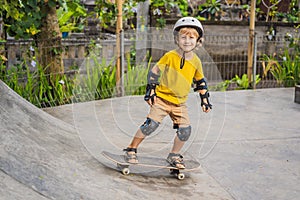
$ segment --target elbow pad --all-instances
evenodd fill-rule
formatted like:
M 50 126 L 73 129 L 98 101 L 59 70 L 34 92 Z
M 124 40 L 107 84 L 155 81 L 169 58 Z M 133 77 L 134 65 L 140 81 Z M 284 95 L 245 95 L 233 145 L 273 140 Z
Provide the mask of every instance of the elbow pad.
M 195 81 L 196 87 L 195 86 L 194 91 L 203 90 L 203 89 L 208 90 L 208 88 L 207 83 L 205 78 L 203 78 L 197 81 Z M 203 83 L 206 83 L 204 85 L 200 85 Z
M 147 77 L 148 84 L 153 84 L 158 85 L 159 84 L 158 79 L 159 79 L 159 75 L 158 75 L 154 73 L 150 70 Z

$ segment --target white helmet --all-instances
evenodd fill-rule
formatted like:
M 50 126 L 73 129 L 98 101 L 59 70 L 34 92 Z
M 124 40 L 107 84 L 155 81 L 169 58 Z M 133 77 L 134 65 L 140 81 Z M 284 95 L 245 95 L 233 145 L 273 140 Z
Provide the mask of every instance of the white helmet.
M 182 17 L 184 18 L 180 18 L 175 24 L 173 30 L 173 34 L 176 35 L 179 31 L 181 28 L 186 27 L 192 27 L 196 29 L 199 35 L 199 37 L 200 39 L 203 35 L 204 31 L 202 25 L 199 20 L 193 17 Z

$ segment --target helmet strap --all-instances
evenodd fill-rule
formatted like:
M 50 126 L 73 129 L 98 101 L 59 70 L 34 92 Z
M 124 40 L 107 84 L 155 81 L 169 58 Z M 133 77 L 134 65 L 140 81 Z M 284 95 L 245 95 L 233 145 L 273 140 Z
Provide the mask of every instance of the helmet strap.
M 180 69 L 182 69 L 185 63 L 185 54 L 191 52 L 195 49 L 196 49 L 197 46 L 195 46 L 192 50 L 188 51 L 185 51 L 181 48 L 179 49 L 183 52 L 182 55 L 180 63 Z
M 183 51 L 183 53 L 180 63 L 180 69 L 182 69 L 185 63 L 185 53 L 187 52 Z

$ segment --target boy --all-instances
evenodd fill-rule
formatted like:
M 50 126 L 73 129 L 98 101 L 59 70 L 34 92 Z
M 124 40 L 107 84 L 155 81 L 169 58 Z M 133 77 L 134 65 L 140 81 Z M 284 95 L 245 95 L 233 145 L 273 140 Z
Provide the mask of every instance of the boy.
M 147 135 L 148 136 L 155 131 L 165 116 L 169 115 L 173 122 L 173 127 L 177 130 L 172 149 L 166 160 L 173 166 L 183 169 L 185 168 L 183 160 L 183 156 L 179 153 L 185 142 L 189 139 L 191 132 L 191 128 L 186 103 L 192 82 L 194 81 L 196 86 L 194 90 L 199 92 L 201 100 L 201 105 L 204 112 L 208 113 L 212 107 L 208 100 L 209 96 L 207 84 L 203 74 L 201 61 L 193 51 L 201 42 L 203 35 L 203 28 L 200 22 L 196 19 L 192 17 L 183 17 L 177 21 L 173 29 L 174 39 L 179 49 L 172 50 L 166 53 L 148 73 L 148 82 L 144 99 L 150 106 L 150 111 L 145 122 L 141 125 L 128 147 L 124 149 L 127 162 L 132 163 L 138 163 L 137 148 Z

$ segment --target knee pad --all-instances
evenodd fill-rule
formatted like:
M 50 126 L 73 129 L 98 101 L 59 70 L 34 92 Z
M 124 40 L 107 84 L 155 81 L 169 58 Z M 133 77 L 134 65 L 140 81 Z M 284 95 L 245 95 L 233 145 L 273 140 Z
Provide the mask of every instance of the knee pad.
M 191 126 L 187 126 L 189 127 L 179 127 L 177 130 L 177 135 L 179 139 L 179 140 L 183 141 L 187 141 L 189 138 L 191 134 Z
M 149 118 L 147 118 L 147 119 L 144 123 L 140 128 L 142 132 L 145 136 L 149 136 L 152 133 L 158 128 L 159 124 L 159 123 Z

